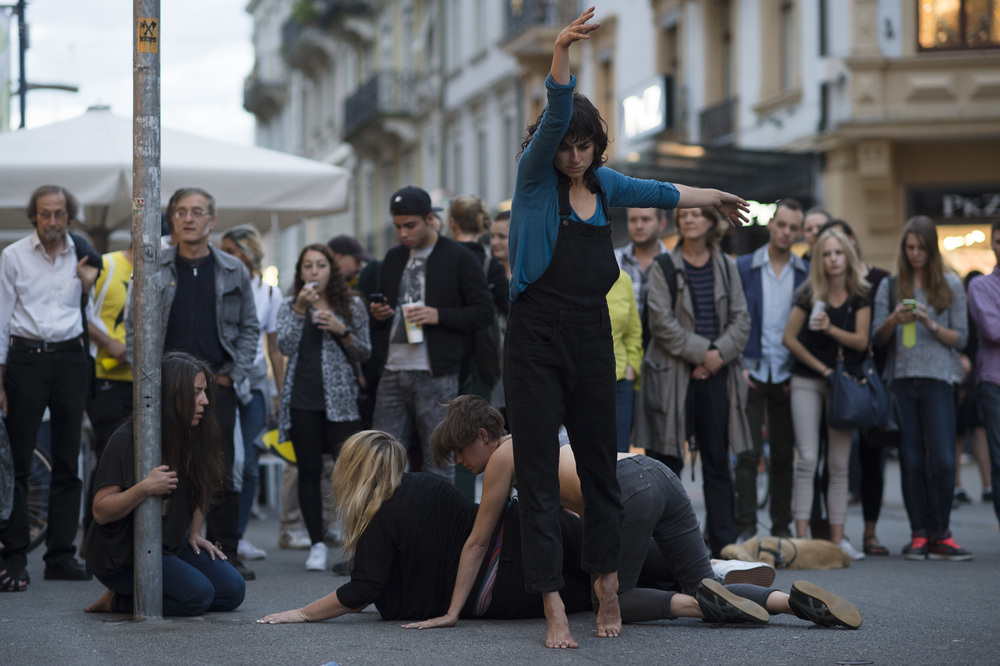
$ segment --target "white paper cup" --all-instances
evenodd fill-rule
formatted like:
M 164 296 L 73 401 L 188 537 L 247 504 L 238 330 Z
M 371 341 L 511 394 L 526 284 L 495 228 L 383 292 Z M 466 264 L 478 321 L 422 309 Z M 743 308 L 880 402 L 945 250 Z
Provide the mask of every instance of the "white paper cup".
M 821 313 L 825 312 L 826 307 L 826 303 L 822 301 L 818 301 L 813 304 L 809 319 L 809 326 L 810 330 L 815 330 L 815 325 L 814 321 L 817 316 Z
M 423 302 L 413 302 L 402 305 L 402 308 L 408 343 L 413 344 L 418 344 L 423 342 L 424 338 L 421 324 L 411 322 L 407 317 L 410 308 L 423 306 Z
M 311 319 L 314 324 L 320 324 L 322 315 L 325 311 L 315 309 L 311 309 Z

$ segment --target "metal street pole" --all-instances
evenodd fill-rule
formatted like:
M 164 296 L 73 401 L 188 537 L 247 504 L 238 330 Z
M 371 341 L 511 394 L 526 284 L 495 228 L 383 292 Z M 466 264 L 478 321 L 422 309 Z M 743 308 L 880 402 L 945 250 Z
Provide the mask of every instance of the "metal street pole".
M 160 285 L 159 272 L 161 176 L 160 167 L 160 62 L 159 58 L 160 0 L 134 0 L 133 85 L 133 199 L 132 210 L 133 268 L 132 300 L 135 344 L 133 369 L 135 480 L 144 479 L 161 461 L 161 361 L 160 354 L 161 316 L 159 303 Z M 160 496 L 146 498 L 134 511 L 135 619 L 158 619 L 162 617 L 162 500 Z

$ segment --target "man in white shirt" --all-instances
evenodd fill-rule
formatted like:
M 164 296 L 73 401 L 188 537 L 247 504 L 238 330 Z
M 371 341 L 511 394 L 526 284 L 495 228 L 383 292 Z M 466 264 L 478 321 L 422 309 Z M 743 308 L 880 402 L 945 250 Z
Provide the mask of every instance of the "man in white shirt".
M 0 255 L 0 409 L 5 415 L 15 466 L 14 507 L 9 521 L 0 531 L 6 571 L 0 571 L 0 591 L 19 591 L 27 588 L 26 556 L 30 538 L 27 505 L 27 483 L 33 451 L 46 407 L 50 410 L 52 472 L 49 499 L 44 578 L 52 580 L 87 580 L 91 578 L 74 556 L 82 487 L 77 471 L 83 415 L 93 373 L 93 363 L 85 346 L 85 322 L 81 305 L 98 276 L 101 259 L 86 242 L 67 233 L 69 224 L 76 216 L 78 205 L 74 197 L 62 187 L 50 185 L 39 188 L 32 194 L 27 209 L 28 218 L 37 231 L 6 248 Z

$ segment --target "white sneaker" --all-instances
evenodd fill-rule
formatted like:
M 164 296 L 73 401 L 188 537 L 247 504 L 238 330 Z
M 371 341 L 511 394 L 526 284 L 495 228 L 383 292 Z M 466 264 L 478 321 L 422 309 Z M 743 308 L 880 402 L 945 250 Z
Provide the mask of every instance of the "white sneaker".
M 305 550 L 311 548 L 311 541 L 307 533 L 303 530 L 285 530 L 279 535 L 278 544 L 282 549 Z
M 860 560 L 865 558 L 865 554 L 856 550 L 845 536 L 838 544 L 839 548 L 851 559 L 855 561 Z
M 267 554 L 263 549 L 258 548 L 245 539 L 239 539 L 237 552 L 239 560 L 261 560 L 265 558 Z
M 328 548 L 324 542 L 319 542 L 312 545 L 305 565 L 306 571 L 325 571 L 327 566 Z
M 763 587 L 769 587 L 775 579 L 775 569 L 768 564 L 759 562 L 746 562 L 738 560 L 711 560 L 714 575 L 725 585 L 742 583 L 757 585 Z

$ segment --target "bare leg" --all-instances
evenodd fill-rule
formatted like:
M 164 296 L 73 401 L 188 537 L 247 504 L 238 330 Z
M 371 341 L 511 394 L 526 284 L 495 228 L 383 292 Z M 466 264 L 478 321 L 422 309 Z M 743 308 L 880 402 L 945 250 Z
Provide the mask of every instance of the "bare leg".
M 558 591 L 542 593 L 544 611 L 546 619 L 547 631 L 545 646 L 549 648 L 579 648 L 578 644 L 571 635 L 564 605 Z
M 700 606 L 695 598 L 689 595 L 681 593 L 677 593 L 671 598 L 670 611 L 675 618 L 686 617 L 698 618 L 703 619 L 704 616 Z
M 796 537 L 801 538 L 809 538 L 809 521 L 807 520 L 795 519 L 795 525 Z
M 973 456 L 979 468 L 983 490 L 991 487 L 990 462 L 988 444 L 985 427 L 976 427 L 973 431 L 972 441 L 973 443 Z
M 830 524 L 830 540 L 835 544 L 839 544 L 844 537 L 844 525 L 842 524 L 838 525 Z
M 114 594 L 111 590 L 106 590 L 100 598 L 85 608 L 84 612 L 90 613 L 105 612 L 111 612 L 111 605 Z
M 775 591 L 768 596 L 766 603 L 766 610 L 772 614 L 793 614 L 789 602 L 789 595 L 783 592 Z
M 617 571 L 598 575 L 594 584 L 594 588 L 599 604 L 596 623 L 598 637 L 618 637 L 621 632 L 622 624 L 620 607 L 618 597 L 618 580 Z

